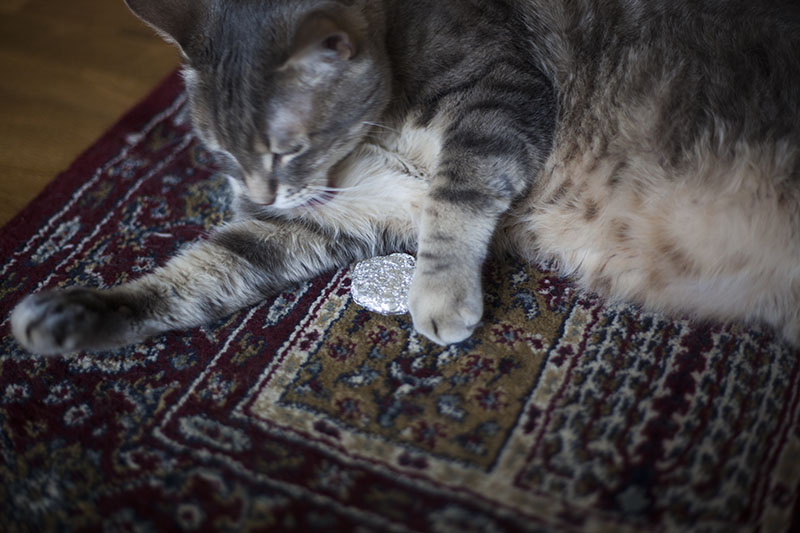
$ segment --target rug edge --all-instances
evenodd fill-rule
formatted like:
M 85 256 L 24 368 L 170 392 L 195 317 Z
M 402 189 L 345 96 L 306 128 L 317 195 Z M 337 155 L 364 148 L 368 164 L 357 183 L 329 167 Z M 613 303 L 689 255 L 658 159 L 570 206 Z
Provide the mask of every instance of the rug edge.
M 163 78 L 141 99 L 124 113 L 86 148 L 78 154 L 66 168 L 57 174 L 20 210 L 0 228 L 0 255 L 5 256 L 13 252 L 13 248 L 19 245 L 20 241 L 35 232 L 41 221 L 52 215 L 61 207 L 60 198 L 68 197 L 86 178 L 86 174 L 93 172 L 114 154 L 125 144 L 127 132 L 140 130 L 152 118 L 154 109 L 160 109 L 168 105 L 183 88 L 183 81 L 178 67 Z M 42 213 L 39 206 L 46 203 L 50 203 Z

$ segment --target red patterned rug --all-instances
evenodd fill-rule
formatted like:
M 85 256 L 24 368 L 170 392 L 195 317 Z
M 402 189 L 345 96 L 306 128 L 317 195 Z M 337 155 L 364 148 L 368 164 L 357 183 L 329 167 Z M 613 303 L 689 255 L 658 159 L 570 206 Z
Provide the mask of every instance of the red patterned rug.
M 70 285 L 110 286 L 150 270 L 227 216 L 226 181 L 209 167 L 209 155 L 190 137 L 180 78 L 172 76 L 49 186 L 46 191 L 0 233 L 2 352 L 0 371 L 0 531 L 126 530 L 415 531 L 784 531 L 793 530 L 800 471 L 800 358 L 763 330 L 695 324 L 604 302 L 574 291 L 567 280 L 506 258 L 487 267 L 487 313 L 477 336 L 456 348 L 441 349 L 415 334 L 407 317 L 384 317 L 366 311 L 350 300 L 350 269 L 335 271 L 205 328 L 163 336 L 124 350 L 46 358 L 26 356 L 8 334 L 8 312 L 25 294 L 45 288 Z

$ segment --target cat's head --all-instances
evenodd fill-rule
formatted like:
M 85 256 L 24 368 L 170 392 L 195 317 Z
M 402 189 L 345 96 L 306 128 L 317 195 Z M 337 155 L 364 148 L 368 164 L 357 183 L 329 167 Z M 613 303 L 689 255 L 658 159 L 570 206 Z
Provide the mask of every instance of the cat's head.
M 387 105 L 390 79 L 381 37 L 354 1 L 292 0 L 125 0 L 132 10 L 168 40 L 178 45 L 185 59 L 185 76 L 196 132 L 210 149 L 224 153 L 235 162 L 235 174 L 252 202 L 287 209 L 310 202 L 327 186 L 330 170 L 356 147 L 369 128 L 365 123 L 376 120 Z

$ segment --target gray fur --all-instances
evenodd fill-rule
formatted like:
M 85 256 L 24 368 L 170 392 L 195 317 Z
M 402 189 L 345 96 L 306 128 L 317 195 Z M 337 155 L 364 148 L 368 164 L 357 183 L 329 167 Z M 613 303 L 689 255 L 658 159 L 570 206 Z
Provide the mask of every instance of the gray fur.
M 534 260 L 553 259 L 584 288 L 661 309 L 724 319 L 767 321 L 796 343 L 800 332 L 800 221 L 800 8 L 790 0 L 754 3 L 741 1 L 557 0 L 235 0 L 127 0 L 133 10 L 181 48 L 196 131 L 206 144 L 230 160 L 237 219 L 151 275 L 106 292 L 78 290 L 37 294 L 22 302 L 11 318 L 16 337 L 33 352 L 51 353 L 132 343 L 159 332 L 206 323 L 318 273 L 373 255 L 415 248 L 419 264 L 408 300 L 416 329 L 440 344 L 459 342 L 471 334 L 482 315 L 481 268 L 491 247 L 506 249 Z

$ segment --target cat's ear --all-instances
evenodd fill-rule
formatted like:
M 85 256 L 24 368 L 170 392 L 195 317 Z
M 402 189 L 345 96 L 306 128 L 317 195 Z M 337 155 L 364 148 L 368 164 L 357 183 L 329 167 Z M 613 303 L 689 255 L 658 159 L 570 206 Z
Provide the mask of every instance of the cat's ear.
M 341 61 L 347 61 L 354 58 L 358 52 L 358 47 L 353 33 L 345 22 L 323 13 L 315 13 L 310 15 L 300 24 L 293 41 L 291 55 L 286 65 L 311 67 L 334 64 Z
M 184 53 L 188 54 L 192 44 L 199 40 L 202 27 L 202 22 L 206 17 L 209 7 L 210 0 L 124 0 L 133 13 L 157 31 L 163 38 L 178 45 Z

